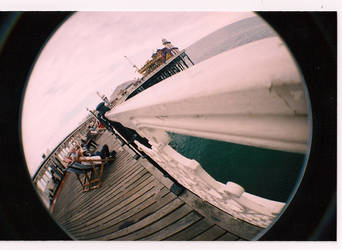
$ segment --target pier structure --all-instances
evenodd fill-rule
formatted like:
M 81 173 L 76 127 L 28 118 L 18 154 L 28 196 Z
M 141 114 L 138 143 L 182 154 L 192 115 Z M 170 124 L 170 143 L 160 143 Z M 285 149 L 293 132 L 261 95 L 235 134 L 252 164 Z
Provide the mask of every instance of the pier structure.
M 195 64 L 193 62 L 187 54 L 185 50 L 179 51 L 177 49 L 172 57 L 171 57 L 163 63 L 149 71 L 139 80 L 139 83 L 135 90 L 128 94 L 127 98 L 124 100 L 127 100 L 150 87 L 171 76 L 180 72 Z
M 107 106 L 112 108 L 131 98 L 141 92 L 165 79 L 186 69 L 194 65 L 194 63 L 188 55 L 185 50 L 180 50 L 176 47 L 173 46 L 171 42 L 163 38 L 162 43 L 167 52 L 163 55 L 162 49 L 152 55 L 152 58 L 147 61 L 140 69 L 125 56 L 132 66 L 137 69 L 137 72 L 141 74 L 142 77 L 132 81 L 132 84 L 125 88 L 116 96 L 110 100 L 110 104 Z
M 309 116 L 302 79 L 293 61 L 281 40 L 277 38 L 268 38 L 245 45 L 220 54 L 195 66 L 154 83 L 154 77 L 161 79 L 164 65 L 141 83 L 144 91 L 139 94 L 138 88 L 106 114 L 107 118 L 135 131 L 140 135 L 146 138 L 152 147 L 148 148 L 137 141 L 138 149 L 143 154 L 139 154 L 119 136 L 107 131 L 98 140 L 99 145 L 108 144 L 110 149 L 117 151 L 117 159 L 109 166 L 105 168 L 103 186 L 98 189 L 83 193 L 75 175 L 67 174 L 63 179 L 64 186 L 58 188 L 58 195 L 54 199 L 51 209 L 53 216 L 60 225 L 76 239 L 93 240 L 253 240 L 272 224 L 285 206 L 285 203 L 266 199 L 247 192 L 236 182 L 221 183 L 212 178 L 196 160 L 186 158 L 168 145 L 170 141 L 169 132 L 284 151 L 305 153 L 309 144 Z M 46 160 L 58 159 L 58 154 L 68 153 L 68 143 L 64 142 L 57 147 Z M 34 179 L 36 185 L 38 180 L 46 181 L 50 176 L 42 174 L 48 168 L 43 165 Z M 81 126 L 73 136 L 82 135 Z M 71 135 L 68 140 L 69 144 L 73 142 Z M 172 62 L 171 57 L 166 66 Z
M 178 73 L 194 65 L 193 61 L 191 59 L 187 54 L 185 50 L 179 51 L 178 49 L 173 52 L 173 56 L 169 58 L 163 63 L 159 64 L 151 71 L 147 74 L 136 80 L 129 86 L 119 93 L 115 98 L 111 98 L 109 107 L 114 107 L 122 103 L 143 91 L 152 86 L 164 80 L 169 77 Z
M 110 120 L 117 121 L 125 126 L 135 130 L 142 136 L 148 139 L 153 148 L 148 148 L 136 142 L 144 152 L 157 162 L 166 171 L 184 187 L 200 197 L 204 201 L 239 219 L 260 227 L 265 228 L 271 224 L 285 206 L 283 202 L 272 201 L 247 193 L 240 185 L 230 182 L 223 184 L 212 178 L 201 166 L 197 161 L 185 158 L 168 145 L 170 141 L 169 132 L 265 148 L 305 154 L 309 146 L 310 122 L 304 86 L 299 72 L 284 43 L 278 38 L 273 37 L 257 41 L 222 53 L 163 81 L 128 100 L 106 114 Z

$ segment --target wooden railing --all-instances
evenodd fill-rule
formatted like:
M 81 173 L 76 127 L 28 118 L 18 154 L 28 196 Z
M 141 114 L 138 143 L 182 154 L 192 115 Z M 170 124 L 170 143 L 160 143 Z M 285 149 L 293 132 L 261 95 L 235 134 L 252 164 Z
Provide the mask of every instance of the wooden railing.
M 56 191 L 64 175 L 65 164 L 63 161 L 64 157 L 68 154 L 73 146 L 75 146 L 76 141 L 80 141 L 81 137 L 86 135 L 90 123 L 93 118 L 89 118 L 79 126 L 63 139 L 63 141 L 57 145 L 55 149 L 46 157 L 40 165 L 38 169 L 35 173 L 32 178 L 33 184 L 38 192 L 41 198 L 47 207 L 49 207 L 50 203 L 54 197 Z

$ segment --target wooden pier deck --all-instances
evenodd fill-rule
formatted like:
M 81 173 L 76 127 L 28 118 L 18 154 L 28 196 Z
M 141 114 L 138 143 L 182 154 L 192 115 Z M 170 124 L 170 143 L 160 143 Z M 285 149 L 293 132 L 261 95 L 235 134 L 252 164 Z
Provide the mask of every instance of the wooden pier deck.
M 108 145 L 110 150 L 117 150 L 117 159 L 104 169 L 103 184 L 101 188 L 83 193 L 75 175 L 70 173 L 66 177 L 62 188 L 56 200 L 53 212 L 53 218 L 74 238 L 80 240 L 194 240 L 210 241 L 215 240 L 219 241 L 252 240 L 262 229 L 233 217 L 204 201 L 190 191 L 185 190 L 178 196 L 170 191 L 173 181 L 166 177 L 146 159 L 140 158 L 136 161 L 127 150 L 120 148 L 120 143 L 107 131 L 98 139 L 99 147 L 104 144 Z

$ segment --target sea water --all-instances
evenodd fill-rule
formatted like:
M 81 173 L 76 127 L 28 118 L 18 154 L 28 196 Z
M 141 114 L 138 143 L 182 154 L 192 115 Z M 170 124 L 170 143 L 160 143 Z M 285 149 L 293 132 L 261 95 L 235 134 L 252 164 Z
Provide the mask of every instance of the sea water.
M 216 180 L 223 183 L 230 181 L 234 182 L 242 186 L 248 192 L 266 198 L 278 201 L 286 202 L 298 182 L 304 166 L 305 155 L 301 154 L 265 149 L 218 141 L 170 133 L 171 141 L 170 146 L 183 155 L 188 158 L 197 160 L 206 171 Z M 188 54 L 195 64 L 223 52 L 254 41 L 278 35 L 258 16 L 245 19 L 224 27 L 217 31 L 201 39 L 186 49 Z
M 169 133 L 171 139 L 170 146 L 189 159 L 194 159 L 199 162 L 204 169 L 216 180 L 224 184 L 230 181 L 234 182 L 242 186 L 246 191 L 255 195 L 274 200 L 286 202 L 297 182 L 302 170 L 305 154 L 290 153 L 281 151 L 264 149 L 260 148 L 200 138 L 171 133 Z

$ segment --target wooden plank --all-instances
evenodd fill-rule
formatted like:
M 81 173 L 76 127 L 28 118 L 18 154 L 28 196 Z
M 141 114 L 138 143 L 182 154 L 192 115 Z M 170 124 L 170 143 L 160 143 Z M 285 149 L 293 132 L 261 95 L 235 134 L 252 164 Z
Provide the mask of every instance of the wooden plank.
M 111 207 L 117 203 L 120 202 L 120 199 L 123 199 L 125 193 L 121 190 L 117 190 L 116 192 L 111 193 L 111 195 L 106 201 L 101 203 L 97 203 L 95 206 L 91 206 L 87 207 L 80 212 L 76 211 L 72 211 L 71 213 L 72 215 L 72 219 L 65 221 L 64 225 L 71 224 L 75 225 L 80 224 L 83 222 L 74 222 L 77 220 L 81 217 L 84 211 L 88 211 L 88 217 L 89 219 L 95 217 L 98 212 L 99 214 L 99 212 L 107 209 L 107 207 Z M 133 182 L 131 186 L 125 191 L 128 192 L 135 188 L 139 185 L 144 182 L 149 178 L 150 178 L 149 174 L 145 174 L 144 176 L 138 176 L 138 179 Z M 115 203 L 113 205 L 113 202 L 117 202 Z M 150 181 L 152 181 L 151 178 Z
M 98 239 L 105 240 L 111 240 L 126 236 L 127 235 L 143 228 L 159 220 L 165 216 L 178 208 L 184 204 L 184 202 L 179 199 L 175 199 L 154 213 L 134 224 L 128 227 L 122 229 L 118 231 L 100 238 Z
M 79 190 L 79 185 L 78 181 L 76 181 L 75 175 L 74 178 L 73 183 L 70 184 L 75 185 L 77 185 L 78 189 L 78 190 L 74 190 L 77 188 L 73 188 L 70 190 L 68 191 L 75 191 L 73 192 L 67 192 L 67 195 L 64 195 L 62 198 L 57 201 L 60 203 L 65 201 L 63 200 L 67 198 L 70 200 L 70 194 L 73 193 L 77 192 Z M 80 199 L 78 198 L 85 196 L 81 194 L 83 193 L 78 193 L 80 194 L 75 197 L 75 194 L 72 200 L 74 202 L 70 203 L 71 205 L 75 204 L 75 199 Z M 105 174 L 108 169 L 108 167 L 113 167 L 111 166 L 106 166 L 105 170 Z M 70 210 L 74 209 L 69 205 L 68 208 L 70 208 Z M 106 178 L 104 175 L 104 179 Z M 62 199 L 63 197 L 65 198 L 63 199 Z M 76 207 L 79 208 L 79 207 L 80 206 Z M 85 203 L 80 203 L 83 204 Z M 64 203 L 63 205 L 65 205 Z
M 174 182 L 172 181 L 168 178 L 164 177 L 163 173 L 161 172 L 146 159 L 142 159 L 142 158 L 137 161 L 142 165 L 157 179 L 161 182 L 168 188 L 170 189 Z
M 69 213 L 77 217 L 77 215 L 80 211 L 90 209 L 95 207 L 102 207 L 107 203 L 112 201 L 113 196 L 118 195 L 119 192 L 123 192 L 120 189 L 118 192 L 118 188 L 114 188 L 110 189 L 109 187 L 106 194 L 97 195 L 98 191 L 99 190 L 93 190 L 91 196 L 89 192 L 86 195 L 90 200 L 90 205 L 87 207 L 81 204 L 77 203 L 76 202 L 76 206 L 78 206 L 81 208 L 71 209 L 73 210 Z M 141 182 L 136 178 L 141 178 L 141 176 L 140 176 L 130 175 L 132 176 L 127 176 L 120 188 L 129 182 L 136 184 Z M 90 199 L 89 197 L 93 198 L 94 199 Z M 130 177 L 134 177 L 133 179 Z M 85 203 L 85 201 L 82 202 Z M 102 198 L 97 198 L 100 197 Z
M 224 234 L 225 234 L 226 231 L 221 228 L 217 226 L 213 226 L 206 231 L 202 233 L 191 240 L 198 241 L 211 241 L 216 239 Z
M 155 183 L 153 182 L 154 178 L 153 177 L 149 177 L 148 179 L 133 189 L 126 193 L 127 194 L 122 196 L 118 199 L 115 199 L 113 203 L 111 203 L 108 207 L 109 209 L 105 208 L 100 210 L 95 210 L 96 214 L 90 218 L 89 214 L 89 210 L 85 211 L 82 215 L 83 219 L 77 226 L 73 225 L 72 227 L 69 227 L 70 232 L 71 231 L 81 227 L 88 227 L 96 222 L 101 220 L 112 213 L 113 213 L 121 208 L 126 205 L 127 205 L 138 197 L 142 195 L 150 190 L 154 187 Z
M 158 240 L 162 240 L 177 233 L 190 226 L 201 219 L 201 216 L 196 212 L 191 212 L 184 217 L 175 222 L 171 224 L 167 227 L 147 237 L 140 239 L 143 240 L 154 240 L 154 241 Z
M 153 195 L 132 209 L 129 210 L 119 216 L 115 218 L 108 218 L 107 222 L 106 222 L 99 228 L 95 228 L 88 230 L 83 234 L 78 234 L 77 237 L 79 239 L 96 239 L 119 230 L 125 225 L 132 224 L 137 222 L 147 215 L 150 214 L 147 209 L 153 205 L 158 202 L 154 198 L 155 195 Z M 171 197 L 166 195 L 161 199 L 164 205 L 171 201 Z M 164 193 L 168 193 L 167 189 L 164 188 L 161 192 Z M 142 213 L 143 210 L 146 213 Z M 139 214 L 139 216 L 136 215 Z
M 116 189 L 116 186 L 121 186 L 121 181 L 126 182 L 126 179 L 131 177 L 130 176 L 137 174 L 134 172 L 139 172 L 143 169 L 141 168 L 134 168 L 137 166 L 131 166 L 126 174 L 126 172 L 118 172 L 114 170 L 112 171 L 114 172 L 110 179 L 106 180 L 105 179 L 104 185 L 102 188 L 88 192 L 84 193 L 77 193 L 73 192 L 74 196 L 78 197 L 77 199 L 73 201 L 73 206 L 75 207 L 71 209 L 82 209 L 82 206 L 86 206 L 85 205 L 83 201 L 81 205 L 76 203 L 78 201 L 91 200 L 95 198 L 100 201 L 102 199 L 107 199 L 106 195 L 110 195 L 110 192 L 107 191 L 111 190 Z
M 207 230 L 214 225 L 213 223 L 209 222 L 204 218 L 203 219 L 193 224 L 189 227 L 163 240 L 172 241 L 181 241 L 190 240 L 194 238 L 203 232 Z
M 244 239 L 250 240 L 254 238 L 257 234 L 264 229 L 235 218 L 227 213 L 204 201 L 194 194 L 188 190 L 184 191 L 179 197 L 181 199 L 189 205 L 205 218 L 229 232 L 240 237 Z
M 148 176 L 144 170 L 140 169 L 133 171 L 130 173 L 124 175 L 123 178 L 117 179 L 113 179 L 113 181 L 116 185 L 109 186 L 104 183 L 105 186 L 100 190 L 95 190 L 99 192 L 94 193 L 97 198 L 93 197 L 88 197 L 88 201 L 84 203 L 83 207 L 89 208 L 89 206 L 93 206 L 99 204 L 103 204 L 110 200 L 114 195 L 115 194 L 122 192 L 135 182 L 140 182 L 140 179 L 144 177 L 144 176 Z M 83 208 L 81 207 L 77 210 L 82 210 Z
M 81 190 L 79 186 L 77 191 L 76 188 L 74 188 L 70 190 L 64 192 L 64 196 L 59 199 L 56 204 L 61 202 L 65 202 L 69 201 L 70 203 L 70 194 L 73 194 L 76 196 L 69 205 L 70 210 L 77 209 L 82 209 L 82 205 L 83 206 L 87 205 L 85 203 L 80 201 L 86 197 L 89 199 L 95 190 L 91 192 L 86 193 L 78 192 L 78 195 L 75 195 L 74 193 Z M 106 177 L 104 180 L 104 184 L 105 188 L 98 189 L 102 191 L 100 191 L 96 190 L 97 196 L 98 197 L 105 198 L 101 195 L 98 195 L 102 192 L 106 191 L 105 189 L 111 188 L 109 187 L 113 185 L 108 185 L 108 182 L 113 180 L 107 180 Z M 122 173 L 117 171 L 117 169 L 108 169 L 115 173 L 111 176 L 115 177 L 118 175 L 122 175 Z M 74 175 L 72 181 L 73 182 L 80 186 Z M 134 165 L 130 166 L 129 167 L 129 171 L 130 170 L 135 166 Z M 68 186 L 70 189 L 70 182 L 68 182 Z M 81 207 L 80 205 L 77 201 L 81 202 Z M 67 199 L 67 201 L 64 200 Z M 118 182 L 113 182 L 116 183 Z
M 105 233 L 109 234 L 119 230 L 125 225 L 129 223 L 136 223 L 142 220 L 148 216 L 154 213 L 170 202 L 176 198 L 176 196 L 172 193 L 168 193 L 164 196 L 157 200 L 154 199 L 154 196 L 151 200 L 153 201 L 152 205 L 146 207 L 146 208 L 142 209 L 133 215 L 129 217 L 124 221 L 115 225 L 111 225 L 111 227 L 106 230 L 104 234 L 100 236 L 105 236 Z M 91 237 L 96 237 L 96 235 L 95 235 Z M 89 239 L 93 239 L 95 238 L 91 238 Z
M 89 211 L 88 217 L 91 213 L 90 211 L 96 212 L 95 211 L 99 212 L 98 211 L 99 209 L 103 210 L 104 209 L 108 206 L 113 206 L 113 201 L 120 202 L 117 200 L 121 198 L 125 195 L 124 194 L 130 191 L 148 179 L 150 180 L 148 181 L 154 181 L 148 173 L 144 172 L 146 174 L 142 175 L 138 175 L 128 181 L 127 188 L 124 190 L 121 189 L 122 187 L 116 189 L 110 190 L 109 188 L 108 192 L 109 196 L 105 195 L 102 195 L 102 199 L 105 196 L 106 196 L 106 198 L 101 200 L 97 200 L 96 197 L 98 196 L 94 196 L 94 200 L 93 204 L 80 210 L 78 209 L 73 210 L 71 213 L 73 217 L 74 218 L 69 221 L 69 223 L 77 219 L 81 216 L 82 216 L 82 211 Z
M 93 199 L 94 194 L 95 192 L 97 196 L 101 197 L 101 194 L 99 193 L 99 189 L 97 190 L 93 190 L 89 192 L 86 194 L 76 194 L 71 190 L 65 194 L 69 199 L 69 201 L 60 200 L 58 204 L 62 204 L 63 207 L 67 206 L 70 211 L 74 214 L 79 210 L 83 210 L 89 206 L 89 203 L 91 203 L 90 205 L 94 206 Z M 58 213 L 55 213 L 55 219 L 58 215 Z
M 186 205 L 184 205 L 180 207 L 176 209 L 175 209 L 163 217 L 149 225 L 142 228 L 137 231 L 133 232 L 130 234 L 123 237 L 116 239 L 119 240 L 138 240 L 142 238 L 146 237 L 164 228 L 178 220 L 182 218 L 186 215 L 191 212 L 191 208 Z
M 101 220 L 98 221 L 91 226 L 84 227 L 77 231 L 78 235 L 82 235 L 94 232 L 100 231 L 109 227 L 114 224 L 117 219 L 121 217 L 120 216 L 124 215 L 131 210 L 135 208 L 146 201 L 147 200 L 155 195 L 155 193 L 159 191 L 159 188 L 156 189 L 155 182 L 144 187 L 147 191 L 144 193 L 140 194 L 136 193 L 136 197 L 132 196 L 128 199 L 121 203 L 116 206 L 116 210 L 114 210 L 114 207 L 110 209 L 112 212 Z M 149 186 L 153 187 L 148 190 L 147 189 Z M 110 211 L 108 210 L 107 209 L 106 213 Z M 101 214 L 99 217 L 103 216 Z
M 239 237 L 228 232 L 227 232 L 221 236 L 220 237 L 215 240 L 217 241 L 236 241 L 240 239 Z
M 139 168 L 139 169 L 126 173 L 122 177 L 120 176 L 116 181 L 114 178 L 115 186 L 108 186 L 107 183 L 104 183 L 105 187 L 102 189 L 96 190 L 92 190 L 91 193 L 86 193 L 85 195 L 88 201 L 83 201 L 80 206 L 79 201 L 74 200 L 74 206 L 77 206 L 72 210 L 76 213 L 85 209 L 90 209 L 96 205 L 101 204 L 101 206 L 108 201 L 116 194 L 123 191 L 123 190 L 128 188 L 132 183 L 137 183 L 144 175 L 148 176 L 143 168 Z
M 63 218 L 69 214 L 71 208 L 70 205 L 75 198 L 74 196 L 74 192 L 76 192 L 69 188 L 71 187 L 70 183 L 71 183 L 76 180 L 75 179 L 73 175 L 69 175 L 69 176 L 61 192 L 59 197 L 56 202 L 55 208 L 53 214 L 54 218 L 58 221 Z M 61 212 L 58 211 L 62 210 L 61 211 Z
M 111 150 L 116 147 L 114 146 L 119 144 L 115 142 L 117 141 L 116 140 L 114 136 L 109 133 L 105 134 L 105 133 L 99 138 L 103 139 L 101 138 L 107 139 L 107 142 L 103 142 L 105 143 L 109 146 L 110 150 Z M 122 152 L 118 152 L 117 154 L 117 158 L 115 162 L 116 166 L 118 162 L 116 161 L 120 160 L 120 156 L 122 159 L 122 156 L 124 160 L 128 160 L 125 158 L 130 158 L 128 153 L 124 151 Z M 106 171 L 109 169 L 105 167 L 104 180 L 106 180 Z M 75 185 L 75 184 L 79 185 L 77 181 L 73 181 L 75 182 L 71 184 Z M 122 167 L 121 168 L 127 164 L 120 164 L 118 165 Z M 102 147 L 102 145 L 99 145 L 99 147 Z M 116 171 L 118 171 L 118 168 L 116 168 Z M 108 141 L 110 142 L 112 143 L 108 143 Z M 111 167 L 113 166 L 109 166 L 107 167 Z M 110 137 L 112 138 L 109 138 Z

